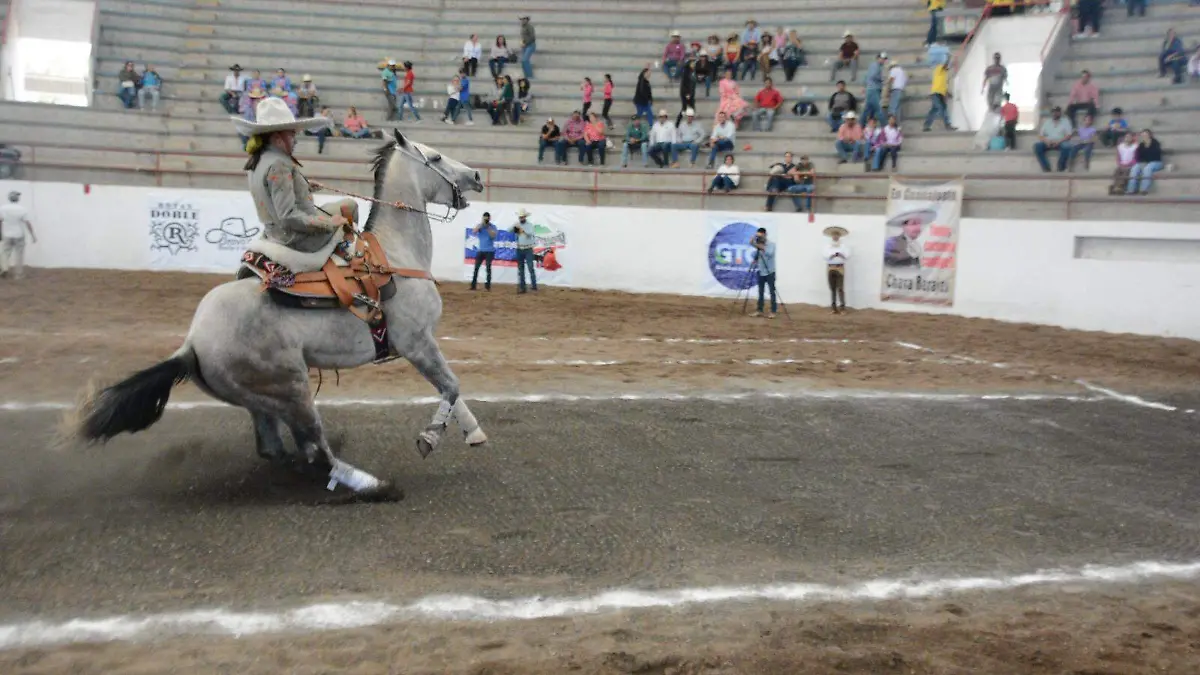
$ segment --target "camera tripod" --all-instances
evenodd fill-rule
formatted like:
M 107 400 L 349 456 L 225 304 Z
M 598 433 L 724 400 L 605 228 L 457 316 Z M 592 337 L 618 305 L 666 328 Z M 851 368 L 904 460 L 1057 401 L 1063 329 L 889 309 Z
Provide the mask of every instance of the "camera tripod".
M 755 261 L 747 270 L 740 288 L 737 293 L 730 311 L 731 316 L 737 308 L 739 300 L 741 303 L 741 314 L 746 314 L 751 295 L 750 290 L 757 287 L 758 282 L 757 257 Z M 786 318 L 791 321 L 790 313 L 788 311 L 787 307 L 776 285 L 775 294 L 775 298 L 777 303 L 782 310 Z

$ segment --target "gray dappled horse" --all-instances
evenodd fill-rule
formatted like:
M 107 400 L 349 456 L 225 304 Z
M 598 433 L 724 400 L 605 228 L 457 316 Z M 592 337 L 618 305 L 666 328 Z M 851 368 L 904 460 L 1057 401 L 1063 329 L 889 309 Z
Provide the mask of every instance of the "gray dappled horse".
M 174 385 L 190 379 L 213 398 L 250 411 L 259 455 L 275 460 L 328 461 L 336 480 L 367 496 L 390 492 L 391 486 L 351 467 L 333 455 L 310 391 L 309 368 L 350 369 L 376 361 L 376 349 L 368 325 L 349 311 L 295 308 L 276 303 L 263 290 L 257 277 L 227 282 L 210 290 L 199 303 L 184 344 L 169 359 L 85 398 L 79 407 L 71 432 L 86 442 L 104 442 L 123 432 L 136 433 L 159 421 Z M 392 266 L 430 271 L 432 255 L 432 233 L 425 206 L 430 202 L 461 210 L 467 206 L 465 191 L 483 191 L 478 171 L 394 132 L 394 139 L 378 150 L 374 164 L 374 202 L 364 228 L 376 235 Z M 433 336 L 442 311 L 442 301 L 433 280 L 393 276 L 397 291 L 383 303 L 391 347 L 437 388 L 442 400 L 430 424 L 418 435 L 417 446 L 423 458 L 437 448 L 452 415 L 471 446 L 485 444 L 487 437 L 459 394 L 459 384 Z M 286 424 L 298 445 L 294 452 L 286 447 L 281 432 Z

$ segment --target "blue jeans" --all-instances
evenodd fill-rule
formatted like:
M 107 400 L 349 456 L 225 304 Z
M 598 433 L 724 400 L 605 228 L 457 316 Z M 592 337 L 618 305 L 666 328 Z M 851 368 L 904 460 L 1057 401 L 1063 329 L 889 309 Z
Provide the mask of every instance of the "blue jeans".
M 677 163 L 680 151 L 686 150 L 690 150 L 690 161 L 693 166 L 697 160 L 700 147 L 698 143 L 676 143 L 671 145 L 671 155 L 672 163 Z
M 578 148 L 578 160 L 581 165 L 584 162 L 587 149 L 587 145 L 582 138 L 573 142 L 561 138 L 556 144 L 556 154 L 561 156 L 561 161 L 567 163 L 566 152 L 568 147 Z
M 895 89 L 891 91 L 887 113 L 896 117 L 898 125 L 902 120 L 902 105 L 904 97 L 904 89 Z
M 663 62 L 663 70 L 671 80 L 678 78 L 679 62 L 675 60 L 667 60 Z
M 661 142 L 652 144 L 648 147 L 648 154 L 660 168 L 666 167 L 669 163 L 669 159 L 672 147 L 672 143 Z
M 599 140 L 588 143 L 586 153 L 589 164 L 594 164 L 596 155 L 598 154 L 600 164 L 604 166 L 606 159 L 606 140 Z
M 1132 167 L 1129 180 L 1126 187 L 1126 194 L 1134 194 L 1139 188 L 1138 181 L 1140 176 L 1140 192 L 1148 193 L 1151 186 L 1154 173 L 1163 169 L 1164 166 L 1162 162 L 1137 163 Z
M 841 161 L 860 161 L 866 158 L 868 150 L 866 140 L 850 142 L 839 140 L 835 142 L 835 148 Z
M 1127 15 L 1131 17 L 1133 16 L 1136 10 L 1140 17 L 1144 17 L 1146 13 L 1147 0 L 1127 0 Z
M 518 272 L 518 289 L 523 292 L 526 288 L 525 270 L 528 268 L 530 283 L 533 290 L 537 291 L 537 283 L 534 258 L 532 248 L 518 248 L 516 251 L 516 257 Z
M 879 121 L 881 126 L 887 121 L 882 119 L 882 91 L 875 89 L 868 89 L 866 95 L 866 99 L 863 111 L 862 120 L 864 123 L 872 117 Z
M 654 120 L 652 105 L 648 104 L 641 104 L 635 103 L 636 114 L 642 116 L 644 123 L 648 124 L 648 128 L 653 126 Z
M 758 284 L 758 293 L 757 312 L 764 312 L 764 292 L 769 286 L 771 305 L 771 314 L 775 314 L 778 310 L 776 289 L 775 285 L 776 277 L 775 273 L 763 275 L 760 271 L 757 278 Z
M 543 161 L 545 151 L 547 147 L 553 147 L 556 162 L 565 162 L 565 145 L 560 146 L 558 142 L 549 142 L 539 136 L 538 155 L 538 162 Z
M 873 169 L 878 172 L 882 167 L 884 160 L 890 155 L 892 159 L 892 167 L 894 170 L 898 158 L 899 146 L 888 146 L 884 145 L 877 148 L 874 154 Z
M 643 165 L 644 167 L 648 167 L 649 156 L 647 150 L 647 143 L 643 142 L 633 149 L 632 152 L 640 151 L 642 155 Z M 631 154 L 631 149 L 629 143 L 623 143 L 621 162 L 622 166 L 627 166 Z
M 1035 155 L 1044 172 L 1049 172 L 1051 169 L 1046 155 L 1049 150 L 1058 150 L 1059 154 L 1057 165 L 1058 172 L 1062 172 L 1066 170 L 1068 162 L 1072 154 L 1073 146 L 1070 142 L 1062 142 L 1055 148 L 1048 147 L 1044 142 L 1038 141 L 1033 146 Z
M 473 121 L 473 117 L 472 108 L 470 100 L 460 100 L 457 109 L 454 114 L 454 121 L 456 121 L 460 114 L 465 110 L 467 115 L 468 121 Z
M 836 133 L 839 130 L 842 123 L 842 117 L 843 113 L 839 112 L 831 112 L 827 115 L 826 119 L 831 128 L 831 131 Z
M 926 44 L 933 44 L 937 39 L 938 29 L 941 10 L 935 10 L 930 12 L 930 19 L 931 17 L 930 27 L 926 37 Z
M 1090 163 L 1095 146 L 1094 142 L 1078 143 L 1073 148 L 1071 160 L 1071 167 L 1073 171 L 1075 163 L 1081 155 L 1083 156 L 1085 169 L 1090 168 Z
M 521 62 L 523 71 L 526 78 L 531 79 L 533 78 L 533 74 L 532 57 L 536 50 L 536 43 L 526 46 L 522 51 Z
M 931 94 L 931 107 L 924 121 L 924 129 L 929 130 L 932 126 L 933 122 L 940 117 L 945 125 L 946 129 L 951 129 L 951 124 L 945 98 L 942 94 Z
M 768 180 L 767 189 L 768 195 L 766 199 L 766 211 L 773 211 L 775 201 L 778 194 L 786 190 L 795 183 L 790 177 L 782 176 L 773 176 Z
M 812 196 L 815 186 L 811 184 L 793 184 L 785 190 L 790 194 L 793 195 L 792 200 L 797 212 L 801 211 L 801 203 L 802 199 L 799 195 L 803 194 L 808 196 L 804 198 L 807 203 L 805 209 L 811 213 L 812 207 Z
M 708 164 L 710 166 L 714 165 L 717 155 L 721 152 L 733 151 L 733 142 L 728 139 L 719 139 L 713 143 Z
M 118 96 L 122 101 L 126 109 L 131 109 L 135 107 L 136 97 L 136 89 L 131 87 L 129 88 L 123 88 L 119 90 Z
M 489 69 L 494 79 L 503 73 L 504 65 L 508 62 L 507 58 L 501 58 L 490 58 L 488 62 L 489 64 Z
M 722 174 L 714 177 L 710 185 L 710 191 L 721 190 L 732 190 L 737 187 L 729 176 Z
M 406 105 L 411 110 L 415 119 L 419 121 L 421 118 L 419 113 L 415 107 L 413 100 L 413 95 L 410 93 L 401 93 L 399 96 L 399 102 L 397 110 L 398 115 L 398 119 L 402 121 L 404 118 L 404 110 Z

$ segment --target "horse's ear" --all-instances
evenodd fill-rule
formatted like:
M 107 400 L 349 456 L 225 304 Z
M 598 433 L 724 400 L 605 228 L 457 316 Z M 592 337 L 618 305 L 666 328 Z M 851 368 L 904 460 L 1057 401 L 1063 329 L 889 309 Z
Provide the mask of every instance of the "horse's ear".
M 408 145 L 408 142 L 404 136 L 398 128 L 393 129 L 393 134 L 394 138 L 398 145 L 403 147 Z

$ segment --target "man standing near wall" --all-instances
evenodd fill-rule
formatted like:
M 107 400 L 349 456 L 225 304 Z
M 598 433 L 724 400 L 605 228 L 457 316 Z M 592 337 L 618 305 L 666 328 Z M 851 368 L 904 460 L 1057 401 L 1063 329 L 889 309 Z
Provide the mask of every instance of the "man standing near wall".
M 24 253 L 26 230 L 34 244 L 38 241 L 28 217 L 28 211 L 19 202 L 21 193 L 14 191 L 9 193 L 7 203 L 0 207 L 0 276 L 20 279 L 23 275 Z
M 531 214 L 523 208 L 517 213 L 519 222 L 512 227 L 513 233 L 517 235 L 517 246 L 516 257 L 518 272 L 518 294 L 526 293 L 525 271 L 527 266 L 529 272 L 531 288 L 534 292 L 538 291 L 534 257 L 534 248 L 536 241 L 534 234 L 534 226 L 526 221 Z
M 838 226 L 826 227 L 823 233 L 831 238 L 831 243 L 825 247 L 823 256 L 827 266 L 827 279 L 831 294 L 831 309 L 834 314 L 844 313 L 846 305 L 844 288 L 845 282 L 845 266 L 850 256 L 850 250 L 840 241 L 848 232 L 845 228 Z
M 482 221 L 473 228 L 478 240 L 476 252 L 474 269 L 470 289 L 477 290 L 477 280 L 481 264 L 486 264 L 485 290 L 490 291 L 492 276 L 492 265 L 494 258 L 494 243 L 497 236 L 497 229 L 491 221 L 490 213 L 485 212 L 482 217 Z
M 768 241 L 767 230 L 760 227 L 750 243 L 757 251 L 754 267 L 757 274 L 758 294 L 757 312 L 751 316 L 759 317 L 763 316 L 764 306 L 764 291 L 768 286 L 770 291 L 771 309 L 766 318 L 774 319 L 778 310 L 776 287 L 776 247 L 774 242 Z

